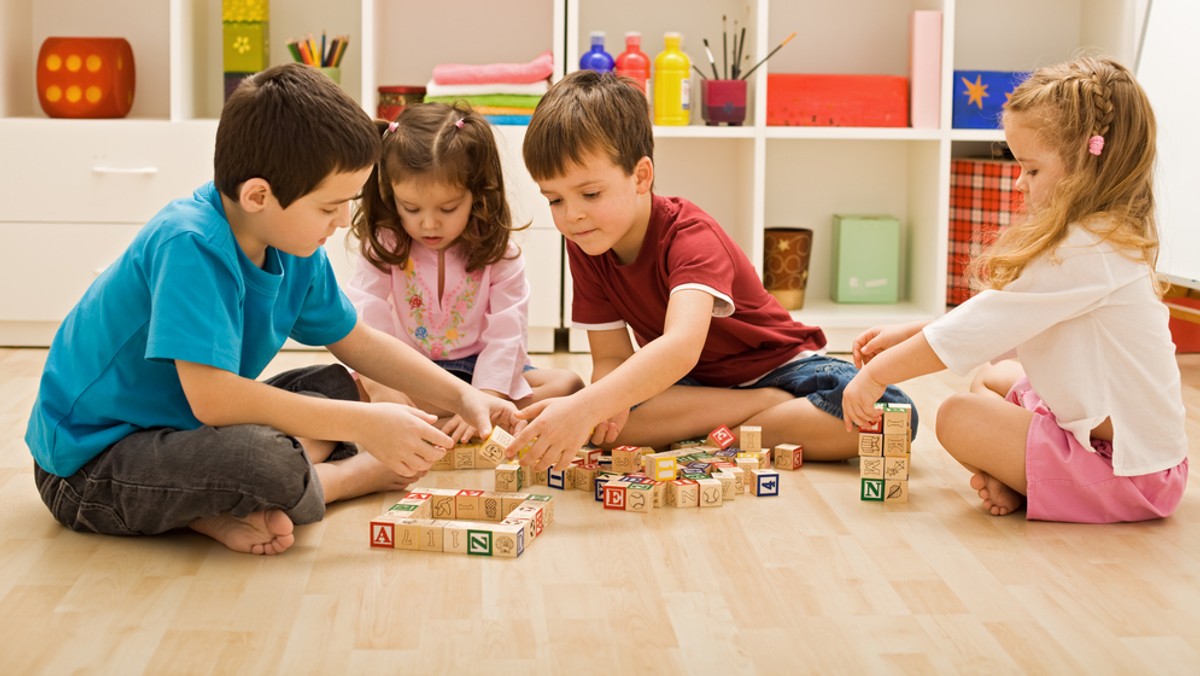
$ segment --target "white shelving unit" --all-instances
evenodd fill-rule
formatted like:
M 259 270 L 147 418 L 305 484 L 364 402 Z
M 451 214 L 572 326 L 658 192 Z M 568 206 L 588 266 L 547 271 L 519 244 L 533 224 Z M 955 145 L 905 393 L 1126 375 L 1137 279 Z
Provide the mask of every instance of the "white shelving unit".
M 794 31 L 798 36 L 749 77 L 747 127 L 705 128 L 694 110 L 692 126 L 656 128 L 657 192 L 686 196 L 713 215 L 762 269 L 764 228 L 805 227 L 815 232 L 805 306 L 794 314 L 800 321 L 824 327 L 832 350 L 846 350 L 857 333 L 874 324 L 934 318 L 945 312 L 951 158 L 979 154 L 1004 138 L 999 131 L 951 129 L 952 74 L 955 69 L 1026 70 L 1067 59 L 1083 50 L 1110 55 L 1132 64 L 1145 0 L 1015 0 L 999 3 L 983 0 L 844 0 L 834 3 L 817 0 L 670 0 L 649 5 L 639 0 L 568 0 L 567 64 L 575 64 L 591 30 L 606 30 L 608 50 L 615 54 L 624 49 L 623 34 L 631 29 L 642 32 L 642 49 L 652 58 L 662 49 L 661 34 L 670 29 L 684 34 L 684 49 L 706 73 L 710 70 L 701 40 L 707 38 L 721 69 L 722 15 L 732 32 L 734 19 L 746 27 L 747 69 Z M 941 123 L 937 129 L 822 127 L 770 127 L 766 125 L 767 72 L 908 75 L 910 12 L 936 9 L 943 13 Z M 836 213 L 887 213 L 900 218 L 903 230 L 902 275 L 905 281 L 900 303 L 885 305 L 838 304 L 830 300 L 832 215 Z M 572 349 L 587 349 L 584 336 L 572 332 Z
M 806 227 L 815 231 L 806 306 L 795 314 L 803 322 L 824 327 L 834 350 L 846 349 L 857 332 L 876 323 L 933 318 L 944 312 L 950 163 L 956 157 L 977 154 L 1003 139 L 999 132 L 951 129 L 952 72 L 956 69 L 1026 70 L 1068 58 L 1084 49 L 1133 63 L 1145 0 L 843 0 L 835 4 L 818 0 L 521 0 L 450 5 L 404 0 L 292 1 L 271 3 L 271 63 L 290 62 L 285 40 L 321 30 L 352 36 L 342 68 L 342 86 L 374 115 L 377 85 L 424 85 L 437 63 L 525 62 L 550 49 L 560 74 L 574 69 L 590 30 L 605 30 L 610 53 L 622 52 L 624 32 L 637 29 L 651 58 L 661 49 L 661 34 L 670 30 L 683 33 L 685 52 L 707 66 L 700 38 L 708 37 L 720 64 L 721 17 L 746 28 L 748 64 L 756 63 L 793 30 L 799 35 L 750 77 L 747 126 L 709 128 L 694 113 L 692 126 L 656 128 L 657 191 L 690 198 L 717 218 L 757 265 L 761 265 L 765 227 Z M 211 177 L 212 143 L 223 97 L 219 0 L 109 0 L 0 0 L 0 145 L 12 159 L 0 171 L 6 199 L 0 200 L 0 273 L 8 291 L 0 297 L 0 345 L 47 345 L 55 327 L 95 274 L 119 252 L 142 224 L 170 199 L 186 194 Z M 923 8 L 943 11 L 941 125 L 937 129 L 782 127 L 766 126 L 767 72 L 845 73 L 907 75 L 909 13 Z M 137 92 L 130 116 L 120 120 L 48 120 L 37 105 L 34 76 L 38 46 L 49 35 L 123 35 L 133 46 L 138 72 Z M 903 223 L 905 287 L 895 305 L 844 305 L 829 301 L 831 215 L 841 212 L 889 212 Z M 570 284 L 549 210 L 520 162 L 523 126 L 498 130 L 515 216 L 532 227 L 521 235 L 533 290 L 530 336 L 533 350 L 552 348 L 554 329 L 569 323 Z M 347 260 L 336 242 L 329 251 L 340 276 L 348 273 Z M 587 349 L 582 336 L 572 334 L 572 347 Z

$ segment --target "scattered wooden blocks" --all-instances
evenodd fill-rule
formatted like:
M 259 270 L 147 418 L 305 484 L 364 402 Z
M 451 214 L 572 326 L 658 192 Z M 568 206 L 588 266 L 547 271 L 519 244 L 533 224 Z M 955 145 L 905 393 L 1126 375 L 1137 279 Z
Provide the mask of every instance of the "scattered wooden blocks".
M 859 435 L 860 475 L 860 499 L 864 501 L 908 503 L 908 483 L 911 461 L 911 407 L 906 404 L 876 404 L 876 409 L 881 411 L 881 418 L 873 426 L 860 428 Z
M 552 496 L 518 493 L 428 488 L 415 488 L 388 511 L 370 522 L 370 546 L 374 548 L 403 549 L 413 551 L 432 551 L 482 556 L 515 558 L 520 556 L 529 542 L 541 535 L 546 525 L 552 522 Z M 446 519 L 431 519 L 428 515 L 440 510 L 454 509 Z M 425 517 L 414 517 L 413 513 L 422 513 Z

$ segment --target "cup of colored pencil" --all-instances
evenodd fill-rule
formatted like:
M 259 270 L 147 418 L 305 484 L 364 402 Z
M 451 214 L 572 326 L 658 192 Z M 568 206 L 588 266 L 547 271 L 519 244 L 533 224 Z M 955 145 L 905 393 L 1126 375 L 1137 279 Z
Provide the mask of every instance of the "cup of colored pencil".
M 340 65 L 348 44 L 349 39 L 348 35 L 335 36 L 332 40 L 328 40 L 326 33 L 322 32 L 319 41 L 310 33 L 306 39 L 289 39 L 286 46 L 296 62 L 305 64 L 317 68 L 335 82 L 340 83 L 341 76 Z

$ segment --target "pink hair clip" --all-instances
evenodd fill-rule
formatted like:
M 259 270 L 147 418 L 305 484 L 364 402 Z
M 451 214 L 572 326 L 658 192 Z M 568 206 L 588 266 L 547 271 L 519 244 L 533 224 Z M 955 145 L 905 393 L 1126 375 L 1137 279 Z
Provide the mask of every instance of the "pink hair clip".
M 1088 141 L 1088 152 L 1094 156 L 1098 156 L 1102 153 L 1105 143 L 1104 137 L 1100 135 L 1092 135 Z
M 465 121 L 464 119 L 459 119 L 455 122 L 455 126 L 459 129 L 463 129 Z
M 392 134 L 397 130 L 399 125 L 397 121 L 391 121 L 388 125 L 386 130 L 383 135 L 383 138 L 386 139 L 388 135 Z

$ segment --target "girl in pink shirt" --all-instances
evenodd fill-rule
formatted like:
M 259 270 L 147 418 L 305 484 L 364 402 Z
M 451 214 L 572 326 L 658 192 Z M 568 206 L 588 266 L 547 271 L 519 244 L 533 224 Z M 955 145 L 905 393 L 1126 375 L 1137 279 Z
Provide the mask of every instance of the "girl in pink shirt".
M 365 324 L 398 336 L 446 369 L 486 392 L 524 406 L 543 399 L 570 394 L 584 386 L 578 374 L 562 369 L 533 369 L 527 358 L 527 316 L 529 292 L 523 256 L 510 237 L 514 229 L 506 199 L 500 160 L 492 128 L 481 116 L 465 108 L 433 103 L 408 106 L 393 123 L 380 123 L 383 136 L 382 157 L 363 189 L 362 206 L 352 225 L 360 244 L 360 260 L 347 292 Z M 372 400 L 401 401 L 430 411 L 429 406 L 360 376 L 360 382 Z M 442 429 L 457 441 L 464 442 L 476 435 L 476 430 L 455 414 Z

